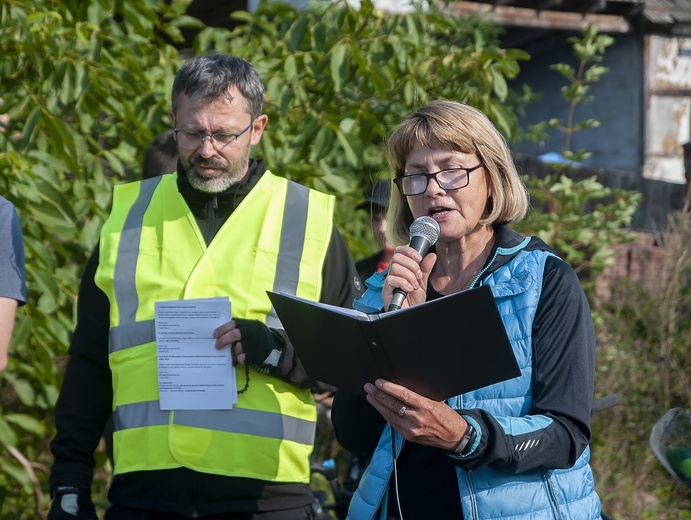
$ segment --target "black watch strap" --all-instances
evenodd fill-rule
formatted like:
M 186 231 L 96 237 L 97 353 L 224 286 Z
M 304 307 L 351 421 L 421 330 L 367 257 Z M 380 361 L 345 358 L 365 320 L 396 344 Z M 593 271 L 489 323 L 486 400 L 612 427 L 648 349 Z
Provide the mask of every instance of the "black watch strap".
M 473 445 L 477 435 L 475 428 L 467 421 L 467 427 L 465 432 L 461 440 L 458 445 L 453 451 L 455 454 L 463 456 L 469 453 Z

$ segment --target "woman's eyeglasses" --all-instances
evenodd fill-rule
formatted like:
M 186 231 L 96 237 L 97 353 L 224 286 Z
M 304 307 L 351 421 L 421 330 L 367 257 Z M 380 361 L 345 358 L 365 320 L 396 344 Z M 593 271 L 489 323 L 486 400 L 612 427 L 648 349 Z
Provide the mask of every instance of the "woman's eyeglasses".
M 469 168 L 451 168 L 432 173 L 424 173 L 404 175 L 393 180 L 402 195 L 407 196 L 412 196 L 424 193 L 427 189 L 430 179 L 434 179 L 442 190 L 455 190 L 465 188 L 469 183 L 469 173 L 483 166 L 481 163 L 477 165 Z

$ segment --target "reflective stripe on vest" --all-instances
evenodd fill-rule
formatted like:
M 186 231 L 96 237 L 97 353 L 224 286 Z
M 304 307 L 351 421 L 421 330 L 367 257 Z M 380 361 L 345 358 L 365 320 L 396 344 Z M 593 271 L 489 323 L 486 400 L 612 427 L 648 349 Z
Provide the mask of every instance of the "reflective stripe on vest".
M 153 179 L 117 191 L 112 214 L 104 228 L 97 282 L 111 300 L 110 354 L 114 385 L 115 473 L 184 466 L 211 473 L 276 481 L 307 482 L 317 413 L 310 392 L 252 370 L 250 388 L 232 410 L 161 411 L 158 403 L 153 306 L 155 299 L 180 299 L 227 294 L 231 297 L 233 316 L 259 319 L 275 329 L 281 327 L 265 294 L 266 289 L 318 299 L 321 289 L 321 273 L 332 229 L 333 198 L 265 172 L 243 203 L 254 195 L 251 204 L 240 205 L 218 232 L 216 239 L 207 247 L 186 205 L 179 196 L 173 175 Z M 232 267 L 215 267 L 234 254 L 233 263 L 242 267 L 245 255 L 253 276 L 236 275 Z M 260 465 L 252 455 L 258 452 L 269 454 Z M 181 268 L 192 271 L 175 271 L 176 261 L 180 257 Z M 239 230 L 243 233 L 238 245 L 233 239 Z M 244 366 L 240 368 L 239 384 L 244 382 Z M 170 246 L 170 236 L 174 236 L 181 243 Z M 139 264 L 142 257 L 147 259 L 146 268 Z M 156 280 L 149 282 L 149 269 Z M 162 261 L 160 273 L 155 266 Z M 168 276 L 173 265 L 174 276 Z
M 175 424 L 185 426 L 199 427 L 207 429 L 242 434 L 255 435 L 257 430 L 261 431 L 263 437 L 270 437 L 278 440 L 289 438 L 301 444 L 311 444 L 314 440 L 314 423 L 296 418 L 273 413 L 238 408 L 231 415 L 222 410 L 212 410 L 200 412 L 188 410 L 175 412 Z M 169 424 L 169 412 L 160 410 L 158 400 L 118 406 L 118 413 L 114 418 L 114 431 L 147 426 L 163 426 Z
M 138 197 L 127 216 L 122 233 L 122 238 L 119 245 L 113 285 L 117 304 L 120 310 L 121 322 L 129 323 L 136 321 L 136 312 L 139 303 L 135 279 L 136 266 L 139 250 L 144 213 L 148 207 L 154 192 L 163 177 L 156 177 L 153 182 L 142 183 Z

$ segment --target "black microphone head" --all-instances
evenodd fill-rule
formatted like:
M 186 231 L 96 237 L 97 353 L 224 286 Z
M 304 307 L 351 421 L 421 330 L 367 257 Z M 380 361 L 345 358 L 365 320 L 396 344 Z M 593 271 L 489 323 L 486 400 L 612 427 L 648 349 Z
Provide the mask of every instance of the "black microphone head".
M 409 234 L 411 240 L 417 236 L 425 238 L 429 243 L 430 246 L 436 243 L 439 237 L 440 229 L 436 220 L 428 216 L 422 216 L 414 220 L 410 227 Z

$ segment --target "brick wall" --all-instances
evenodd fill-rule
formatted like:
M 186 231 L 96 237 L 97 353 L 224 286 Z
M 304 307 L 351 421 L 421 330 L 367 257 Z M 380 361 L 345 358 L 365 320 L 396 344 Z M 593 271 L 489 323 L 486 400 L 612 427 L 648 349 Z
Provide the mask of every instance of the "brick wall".
M 613 246 L 615 252 L 614 264 L 598 277 L 595 292 L 597 298 L 606 299 L 611 298 L 611 286 L 617 279 L 624 278 L 634 282 L 641 282 L 645 288 L 653 289 L 665 283 L 665 249 L 659 244 L 658 235 L 647 232 L 638 232 L 634 243 Z

